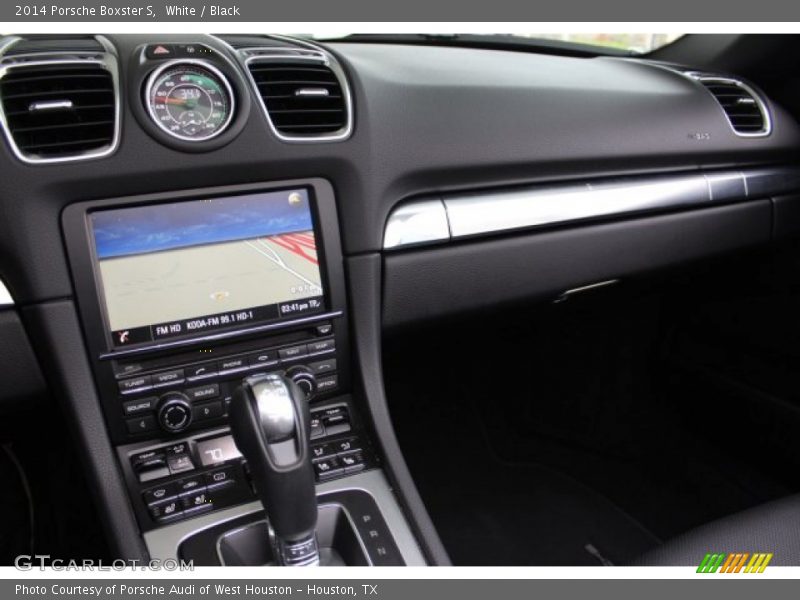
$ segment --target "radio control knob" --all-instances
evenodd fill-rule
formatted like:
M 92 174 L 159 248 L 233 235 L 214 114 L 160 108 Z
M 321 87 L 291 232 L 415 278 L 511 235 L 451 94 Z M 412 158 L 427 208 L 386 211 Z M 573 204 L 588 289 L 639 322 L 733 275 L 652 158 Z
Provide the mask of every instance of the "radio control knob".
M 289 368 L 286 372 L 286 376 L 299 386 L 302 391 L 308 396 L 310 396 L 316 391 L 317 385 L 315 376 L 309 368 L 305 366 L 300 365 Z
M 185 394 L 178 392 L 169 392 L 161 397 L 157 413 L 158 422 L 163 430 L 173 433 L 179 432 L 185 429 L 190 425 L 192 418 L 192 410 L 190 402 L 188 398 Z

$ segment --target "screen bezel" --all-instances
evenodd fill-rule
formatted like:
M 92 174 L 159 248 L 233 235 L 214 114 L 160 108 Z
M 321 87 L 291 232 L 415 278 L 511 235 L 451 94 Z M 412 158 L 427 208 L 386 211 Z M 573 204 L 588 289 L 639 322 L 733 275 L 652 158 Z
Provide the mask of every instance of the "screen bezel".
M 270 183 L 222 186 L 159 194 L 152 194 L 113 199 L 81 202 L 68 206 L 62 216 L 62 223 L 81 316 L 90 351 L 96 358 L 109 359 L 134 354 L 146 354 L 168 350 L 175 346 L 186 347 L 202 344 L 206 340 L 231 339 L 258 333 L 259 330 L 282 330 L 303 322 L 344 315 L 345 300 L 344 277 L 338 221 L 332 187 L 325 179 L 314 178 Z M 99 275 L 91 224 L 91 213 L 103 210 L 252 194 L 301 189 L 307 190 L 317 245 L 323 294 L 324 310 L 301 318 L 252 323 L 242 326 L 133 345 L 114 346 L 102 294 L 102 282 Z
M 302 316 L 312 316 L 328 311 L 328 289 L 326 273 L 323 267 L 325 263 L 325 252 L 319 225 L 319 218 L 314 191 L 309 185 L 286 188 L 278 188 L 256 192 L 222 195 L 205 195 L 192 199 L 184 199 L 177 201 L 139 203 L 134 205 L 121 205 L 110 208 L 91 209 L 86 212 L 86 225 L 90 242 L 90 253 L 94 278 L 101 314 L 107 347 L 112 351 L 118 351 L 165 344 L 172 342 L 197 338 L 205 338 L 218 334 L 250 329 L 264 325 L 291 321 L 293 319 L 272 319 L 250 322 L 237 326 L 218 328 L 200 333 L 189 333 L 132 344 L 119 345 L 115 344 L 109 318 L 104 286 L 98 258 L 92 215 L 110 210 L 134 209 L 149 206 L 168 205 L 184 202 L 208 200 L 217 200 L 223 202 L 228 199 L 246 196 L 255 196 L 261 193 L 266 194 L 304 190 L 307 195 L 312 227 L 314 233 L 322 293 L 323 309 Z M 150 323 L 151 327 L 158 323 Z M 197 315 L 198 318 L 205 315 Z

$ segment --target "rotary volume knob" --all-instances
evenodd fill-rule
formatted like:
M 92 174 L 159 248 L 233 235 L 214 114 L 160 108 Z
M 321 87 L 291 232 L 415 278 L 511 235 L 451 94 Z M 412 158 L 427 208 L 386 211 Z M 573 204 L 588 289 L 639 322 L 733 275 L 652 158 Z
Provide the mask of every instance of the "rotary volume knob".
M 190 402 L 188 398 L 185 394 L 178 392 L 170 392 L 162 396 L 157 412 L 157 417 L 161 428 L 168 432 L 175 433 L 183 430 L 187 428 L 191 422 L 192 418 L 192 411 Z
M 315 376 L 309 368 L 301 365 L 292 367 L 286 371 L 286 377 L 290 378 L 307 396 L 311 396 L 316 391 L 317 385 Z

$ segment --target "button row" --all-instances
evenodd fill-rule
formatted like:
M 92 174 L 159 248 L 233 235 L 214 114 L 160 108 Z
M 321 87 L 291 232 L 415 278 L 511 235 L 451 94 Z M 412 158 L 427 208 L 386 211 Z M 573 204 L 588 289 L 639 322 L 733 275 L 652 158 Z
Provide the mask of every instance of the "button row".
M 227 467 L 199 475 L 164 484 L 144 491 L 143 498 L 152 517 L 160 522 L 212 509 L 214 504 L 214 498 L 220 496 L 235 484 L 235 474 L 234 467 Z
M 118 382 L 119 392 L 124 395 L 137 394 L 163 387 L 178 385 L 187 382 L 195 382 L 209 378 L 228 375 L 261 368 L 273 366 L 300 358 L 335 352 L 335 340 L 330 338 L 309 343 L 273 350 L 264 350 L 249 354 L 216 361 L 203 363 L 180 369 L 174 369 L 150 375 L 145 375 L 124 379 Z M 320 373 L 335 370 L 335 361 L 332 369 L 327 361 L 320 361 L 312 364 L 317 365 Z
M 364 456 L 361 450 L 357 450 L 349 453 L 340 454 L 327 458 L 318 460 L 313 463 L 316 475 L 320 481 L 344 474 L 350 474 L 358 472 L 365 468 Z

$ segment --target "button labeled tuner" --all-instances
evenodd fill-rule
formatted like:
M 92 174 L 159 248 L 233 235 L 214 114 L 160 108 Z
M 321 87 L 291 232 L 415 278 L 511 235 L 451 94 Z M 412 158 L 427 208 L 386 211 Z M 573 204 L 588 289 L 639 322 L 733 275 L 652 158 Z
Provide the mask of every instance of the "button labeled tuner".
M 181 431 L 187 428 L 192 420 L 192 411 L 190 402 L 185 394 L 178 392 L 171 392 L 162 396 L 157 413 L 159 424 L 163 430 L 173 433 Z

